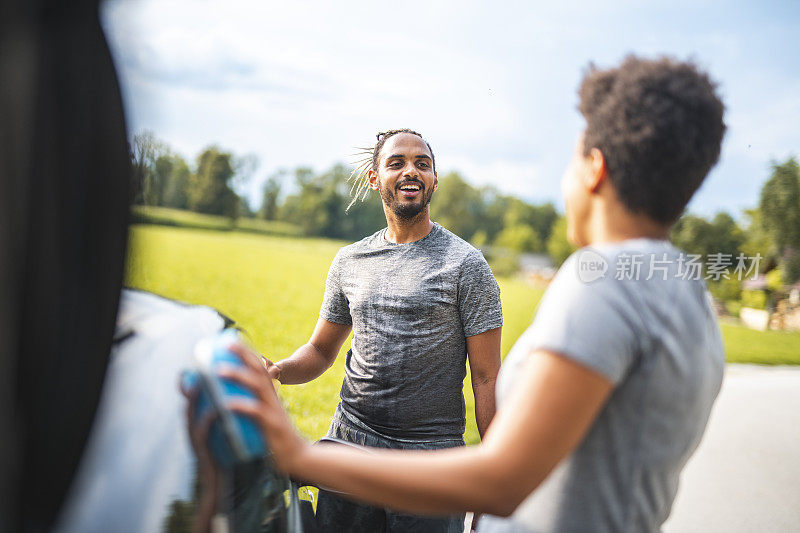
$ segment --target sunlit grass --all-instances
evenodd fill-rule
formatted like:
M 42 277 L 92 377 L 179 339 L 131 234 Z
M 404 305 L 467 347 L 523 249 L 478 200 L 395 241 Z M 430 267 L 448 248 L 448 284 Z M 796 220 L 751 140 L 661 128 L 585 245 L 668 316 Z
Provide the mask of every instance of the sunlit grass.
M 308 340 L 317 318 L 322 299 L 327 271 L 335 252 L 345 243 L 320 239 L 297 239 L 226 232 L 133 225 L 126 284 L 185 302 L 212 306 L 235 320 L 246 332 L 255 348 L 274 360 L 283 358 Z M 334 366 L 319 378 L 308 384 L 281 387 L 281 395 L 287 408 L 301 431 L 314 440 L 326 432 L 337 402 L 344 373 L 343 354 L 349 347 L 349 339 Z M 542 294 L 520 281 L 501 279 L 501 286 L 505 319 L 503 350 L 504 355 L 531 320 L 535 304 Z M 479 440 L 472 410 L 474 402 L 467 377 L 465 393 L 469 416 L 466 437 L 471 443 Z
M 255 348 L 274 360 L 282 359 L 308 340 L 317 318 L 322 299 L 327 271 L 335 252 L 345 243 L 322 239 L 306 239 L 259 235 L 232 231 L 216 231 L 149 226 L 133 226 L 126 282 L 131 286 L 190 303 L 209 305 L 234 319 L 246 332 Z M 280 393 L 289 412 L 300 430 L 309 438 L 316 439 L 325 434 L 337 403 L 344 372 L 342 355 L 349 347 L 349 339 L 332 368 L 313 382 L 297 386 L 283 386 Z M 735 326 L 723 325 L 728 361 L 776 364 L 800 364 L 800 333 L 758 332 Z M 502 350 L 503 357 L 530 322 L 543 291 L 516 279 L 500 279 L 504 319 Z M 465 438 L 469 444 L 479 441 L 473 410 L 474 402 L 467 375 L 464 390 L 468 416 Z
M 730 362 L 764 364 L 772 365 L 783 364 L 800 365 L 800 332 L 770 331 L 757 331 L 741 326 L 730 324 L 721 324 L 725 343 L 726 359 Z
M 185 210 L 154 206 L 137 205 L 132 207 L 131 212 L 132 223 L 148 224 L 210 230 L 251 232 L 269 235 L 300 236 L 302 232 L 298 226 L 284 221 L 271 221 L 255 218 L 241 218 L 233 219 L 223 216 L 204 214 Z

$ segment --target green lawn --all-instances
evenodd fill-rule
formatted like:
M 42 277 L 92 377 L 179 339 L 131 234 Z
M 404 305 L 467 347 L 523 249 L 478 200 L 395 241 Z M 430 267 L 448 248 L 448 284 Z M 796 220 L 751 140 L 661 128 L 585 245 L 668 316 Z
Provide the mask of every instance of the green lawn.
M 273 359 L 282 359 L 308 340 L 318 316 L 328 267 L 338 248 L 346 243 L 320 239 L 301 239 L 204 230 L 137 225 L 132 227 L 126 284 L 183 301 L 213 306 L 237 321 L 246 331 L 253 345 L 262 353 Z M 340 356 L 332 368 L 317 380 L 304 385 L 282 387 L 281 395 L 298 428 L 311 439 L 324 435 L 336 405 L 343 376 L 343 357 Z M 529 323 L 541 293 L 516 280 L 500 279 L 505 319 L 503 346 L 504 355 Z M 466 433 L 468 442 L 477 442 L 478 436 L 474 420 L 472 394 L 469 385 L 464 390 L 470 416 Z M 343 352 L 349 348 L 349 340 L 343 348 Z
M 144 225 L 133 225 L 131 232 L 131 246 L 126 277 L 128 285 L 187 302 L 213 306 L 237 321 L 246 331 L 252 344 L 262 353 L 275 360 L 288 356 L 294 349 L 307 341 L 316 321 L 322 298 L 327 270 L 338 248 L 346 243 L 322 239 L 308 239 L 265 235 L 232 231 L 219 231 Z M 343 376 L 343 357 L 339 357 L 333 367 L 319 378 L 305 385 L 281 387 L 280 395 L 299 429 L 310 438 L 316 439 L 325 433 L 336 405 Z M 777 364 L 800 364 L 800 333 L 758 332 L 736 326 L 722 325 L 729 361 Z M 503 357 L 530 322 L 542 292 L 518 280 L 501 278 L 500 282 L 504 316 L 502 351 Z M 465 390 L 468 418 L 465 437 L 469 444 L 478 440 L 473 411 L 473 399 L 467 375 Z M 349 340 L 343 348 L 343 352 L 349 348 Z
M 800 332 L 768 331 L 761 332 L 737 325 L 729 324 L 721 324 L 725 344 L 726 358 L 729 362 L 742 363 L 750 363 L 772 365 L 785 364 L 796 365 L 800 364 Z
M 270 235 L 293 236 L 301 236 L 301 231 L 299 227 L 291 223 L 279 221 L 270 221 L 253 218 L 243 218 L 233 219 L 223 216 L 203 214 L 190 211 L 154 206 L 146 206 L 138 205 L 131 208 L 131 224 L 153 224 L 157 225 L 209 230 L 249 232 Z

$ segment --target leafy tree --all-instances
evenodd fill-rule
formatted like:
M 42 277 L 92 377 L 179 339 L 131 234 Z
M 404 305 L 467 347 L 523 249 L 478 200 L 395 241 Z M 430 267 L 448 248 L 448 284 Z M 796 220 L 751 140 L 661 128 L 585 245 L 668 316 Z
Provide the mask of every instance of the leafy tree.
M 762 188 L 759 206 L 763 226 L 770 236 L 775 245 L 779 262 L 784 274 L 784 279 L 788 284 L 800 278 L 800 167 L 793 157 L 781 164 L 774 163 L 771 177 Z
M 738 255 L 745 240 L 744 233 L 733 218 L 729 214 L 724 212 L 720 212 L 715 215 L 711 223 L 712 231 L 711 236 L 717 243 L 717 251 L 721 253 L 731 254 L 734 258 Z
M 542 243 L 535 229 L 529 225 L 522 224 L 518 224 L 504 228 L 495 239 L 495 245 L 500 247 L 519 252 L 539 252 L 542 248 Z
M 343 210 L 342 206 L 337 207 L 339 213 L 337 217 L 340 222 L 340 238 L 351 240 L 358 240 L 386 226 L 386 222 L 381 199 L 376 192 L 371 191 L 364 201 L 357 201 L 346 213 L 342 214 Z M 346 187 L 342 197 L 343 207 L 350 203 L 349 187 Z
M 229 183 L 229 187 L 235 192 L 240 192 L 249 182 L 258 166 L 258 157 L 254 154 L 246 154 L 242 156 L 235 156 L 231 155 L 231 166 L 233 170 L 233 175 Z
M 304 167 L 300 167 L 294 170 L 295 180 L 299 190 L 296 194 L 287 197 L 282 210 L 282 219 L 299 225 L 305 235 L 318 235 L 329 236 L 330 231 L 331 219 L 326 196 L 330 196 L 330 191 L 326 191 L 326 185 L 322 180 L 315 176 L 312 169 Z
M 490 253 L 484 254 L 487 261 L 492 271 L 495 276 L 511 276 L 517 274 L 520 270 L 519 254 L 513 251 L 494 248 Z
M 553 225 L 550 236 L 547 242 L 546 249 L 552 260 L 559 266 L 575 251 L 575 247 L 569 241 L 567 235 L 567 222 L 565 216 L 560 216 Z
M 278 213 L 278 201 L 281 190 L 281 178 L 285 175 L 285 171 L 279 171 L 268 178 L 262 189 L 262 201 L 261 208 L 259 213 L 261 217 L 266 220 L 276 220 Z
M 342 165 L 336 165 L 324 174 L 316 175 L 311 168 L 302 167 L 295 169 L 295 181 L 299 192 L 287 197 L 281 212 L 281 219 L 300 225 L 305 235 L 317 235 L 334 238 L 350 238 L 360 228 L 358 215 L 364 212 L 363 204 L 356 203 L 345 216 L 345 208 L 349 202 L 347 196 L 349 189 L 347 184 L 348 170 Z
M 534 207 L 532 214 L 531 224 L 540 236 L 543 242 L 547 241 L 552 231 L 553 226 L 559 217 L 558 213 L 554 205 L 548 202 L 548 203 L 532 207 Z
M 170 154 L 166 153 L 158 156 L 154 162 L 152 171 L 154 178 L 155 192 L 154 205 L 165 205 L 165 195 L 173 169 L 174 161 Z
M 175 153 L 167 157 L 169 171 L 164 189 L 162 205 L 169 207 L 180 209 L 187 209 L 189 206 L 189 190 L 191 186 L 191 172 L 185 160 L 180 156 Z M 156 167 L 166 169 L 168 165 L 164 162 L 159 163 L 163 156 L 156 161 Z
M 159 205 L 161 188 L 155 169 L 156 160 L 162 155 L 168 154 L 168 149 L 165 144 L 158 140 L 152 131 L 144 131 L 134 136 L 131 157 L 132 161 L 134 196 L 134 204 Z
M 480 191 L 465 181 L 461 175 L 455 172 L 451 172 L 439 179 L 438 189 L 434 194 L 431 204 L 431 216 L 444 227 L 466 240 L 471 240 L 473 236 L 480 228 L 485 210 L 484 203 Z
M 235 216 L 241 218 L 254 218 L 255 214 L 251 208 L 249 203 L 245 197 L 236 195 L 238 201 L 237 203 Z
M 558 214 L 551 202 L 540 206 L 529 204 L 520 199 L 513 197 L 509 197 L 506 202 L 507 205 L 503 221 L 504 228 L 508 228 L 523 225 L 529 226 L 534 229 L 541 242 L 546 242 L 550 235 L 552 227 L 558 217 Z M 535 251 L 543 251 L 543 249 L 532 250 Z
M 198 156 L 196 173 L 192 176 L 189 194 L 189 206 L 192 210 L 203 213 L 222 215 L 233 218 L 237 217 L 239 201 L 237 196 L 230 187 L 230 182 L 235 173 L 231 163 L 232 155 L 223 151 L 214 146 L 207 148 Z
M 708 283 L 710 292 L 718 299 L 724 301 L 734 301 L 740 298 L 742 291 L 741 283 L 735 276 L 731 276 L 729 279 L 721 278 L 718 282 L 709 281 Z
M 497 236 L 504 228 L 504 220 L 505 214 L 509 207 L 512 197 L 500 194 L 494 187 L 482 187 L 479 191 L 480 197 L 484 206 L 481 218 L 479 230 L 485 234 L 487 243 L 495 240 Z
M 490 242 L 488 236 L 486 232 L 482 230 L 478 230 L 473 236 L 471 241 L 472 245 L 479 249 L 486 246 Z
M 729 254 L 735 259 L 745 241 L 745 235 L 731 216 L 723 211 L 715 215 L 711 222 L 699 216 L 688 214 L 683 216 L 673 227 L 671 231 L 671 240 L 678 247 L 690 253 L 702 255 L 704 260 L 710 255 L 718 253 Z
M 744 241 L 741 247 L 741 251 L 749 257 L 753 257 L 759 254 L 767 261 L 771 261 L 775 259 L 777 255 L 775 243 L 773 242 L 770 234 L 764 227 L 760 210 L 757 208 L 744 211 L 746 226 L 744 230 Z
M 710 235 L 710 223 L 703 218 L 695 215 L 685 214 L 676 223 L 671 230 L 671 240 L 675 246 L 690 253 L 703 255 L 704 256 L 709 253 L 713 253 L 714 243 L 708 238 Z
M 727 301 L 739 299 L 741 292 L 741 281 L 732 274 L 737 262 L 737 256 L 741 253 L 746 240 L 745 234 L 729 214 L 721 212 L 716 214 L 710 222 L 699 216 L 688 214 L 683 216 L 673 227 L 671 231 L 671 239 L 673 244 L 691 254 L 698 254 L 702 256 L 704 266 L 708 265 L 710 254 L 728 254 L 728 279 L 721 277 L 717 280 L 712 279 L 707 282 L 711 293 L 718 299 Z

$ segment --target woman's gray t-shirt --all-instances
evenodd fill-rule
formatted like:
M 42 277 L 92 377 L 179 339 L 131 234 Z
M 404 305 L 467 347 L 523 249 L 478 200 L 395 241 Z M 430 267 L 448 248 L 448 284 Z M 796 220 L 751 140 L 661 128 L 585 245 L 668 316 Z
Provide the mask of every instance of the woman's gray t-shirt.
M 466 338 L 502 326 L 502 313 L 498 285 L 481 252 L 437 223 L 428 235 L 413 243 L 397 244 L 385 240 L 385 229 L 339 250 L 329 270 L 320 317 L 331 322 L 353 325 L 353 340 L 345 361 L 346 373 L 341 390 L 342 408 L 376 431 L 389 437 L 415 439 L 462 438 L 465 424 L 465 408 L 462 389 L 466 371 Z
M 509 519 L 486 517 L 479 523 L 481 532 L 531 531 L 542 532 L 655 532 L 667 518 L 676 493 L 681 470 L 699 442 L 721 384 L 724 362 L 724 350 L 718 326 L 709 304 L 704 281 L 690 270 L 683 254 L 666 241 L 640 239 L 578 250 L 564 263 L 542 299 L 534 321 L 513 347 L 502 367 L 498 384 L 498 401 L 502 410 L 502 400 L 515 386 L 526 386 L 515 379 L 521 364 L 537 349 L 557 352 L 605 376 L 616 388 L 582 442 L 514 512 Z

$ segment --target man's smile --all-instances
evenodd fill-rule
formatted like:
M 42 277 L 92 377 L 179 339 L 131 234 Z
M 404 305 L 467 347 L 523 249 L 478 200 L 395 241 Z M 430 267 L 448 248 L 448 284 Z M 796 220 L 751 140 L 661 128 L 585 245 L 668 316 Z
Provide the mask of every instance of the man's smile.
M 412 182 L 407 182 L 402 184 L 398 187 L 401 196 L 405 198 L 413 198 L 418 197 L 423 187 L 418 183 Z

